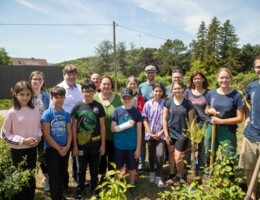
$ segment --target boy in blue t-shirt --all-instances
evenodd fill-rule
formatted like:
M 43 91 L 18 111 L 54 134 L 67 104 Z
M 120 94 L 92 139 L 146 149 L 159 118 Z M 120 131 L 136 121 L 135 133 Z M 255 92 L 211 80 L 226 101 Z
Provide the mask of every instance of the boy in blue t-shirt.
M 64 177 L 68 167 L 68 161 L 69 151 L 72 139 L 71 118 L 69 113 L 62 109 L 65 97 L 66 92 L 64 88 L 56 86 L 51 89 L 51 98 L 53 105 L 42 114 L 41 120 L 44 138 L 45 141 L 44 146 L 47 166 L 49 178 L 50 191 L 51 199 L 66 199 L 62 193 L 62 185 Z
M 121 93 L 121 100 L 124 106 L 117 107 L 114 112 L 112 116 L 111 131 L 114 132 L 114 148 L 115 146 L 114 156 L 117 169 L 121 169 L 126 162 L 127 168 L 129 171 L 129 175 L 130 183 L 134 186 L 129 189 L 133 197 L 135 197 L 139 195 L 134 185 L 135 175 L 136 170 L 137 162 L 136 162 L 140 155 L 141 140 L 142 128 L 142 117 L 140 112 L 136 108 L 132 106 L 133 98 L 133 94 L 131 88 L 124 88 Z

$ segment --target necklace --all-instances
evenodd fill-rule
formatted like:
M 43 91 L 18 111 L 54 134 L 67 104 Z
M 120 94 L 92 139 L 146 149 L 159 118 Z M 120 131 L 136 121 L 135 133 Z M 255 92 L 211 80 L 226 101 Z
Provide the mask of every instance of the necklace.
M 102 99 L 105 100 L 109 100 L 111 96 L 111 92 L 108 97 L 105 97 L 102 93 L 102 91 L 100 94 Z

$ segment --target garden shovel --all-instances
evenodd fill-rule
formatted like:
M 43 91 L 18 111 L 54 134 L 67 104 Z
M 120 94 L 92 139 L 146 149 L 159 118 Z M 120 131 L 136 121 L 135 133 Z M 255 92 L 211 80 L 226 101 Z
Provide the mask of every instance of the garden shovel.
M 257 162 L 257 163 L 254 170 L 249 186 L 247 191 L 245 199 L 248 200 L 252 199 L 250 198 L 254 187 L 255 185 L 255 183 L 257 179 L 260 166 L 260 157 L 259 155 Z
M 213 168 L 213 166 L 215 154 L 215 144 L 216 130 L 216 126 L 214 123 L 212 126 L 212 133 L 211 148 L 210 163 L 210 172 Z

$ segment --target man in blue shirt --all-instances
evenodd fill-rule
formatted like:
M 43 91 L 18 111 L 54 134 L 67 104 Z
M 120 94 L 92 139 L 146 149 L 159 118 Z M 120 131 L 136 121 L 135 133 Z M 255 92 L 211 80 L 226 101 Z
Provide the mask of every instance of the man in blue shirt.
M 249 185 L 259 156 L 260 150 L 260 100 L 260 80 L 256 80 L 248 85 L 246 89 L 246 102 L 245 117 L 246 117 L 244 134 L 239 163 L 240 167 L 245 169 L 247 173 L 247 181 Z M 260 56 L 257 56 L 254 61 L 254 67 L 255 71 L 260 79 Z M 251 195 L 251 199 L 256 199 L 257 185 L 257 181 L 256 181 Z

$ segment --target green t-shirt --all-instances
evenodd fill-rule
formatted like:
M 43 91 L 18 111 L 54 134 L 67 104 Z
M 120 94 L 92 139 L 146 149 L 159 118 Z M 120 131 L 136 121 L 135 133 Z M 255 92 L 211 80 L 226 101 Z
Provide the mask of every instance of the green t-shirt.
M 115 109 L 116 108 L 122 105 L 122 103 L 119 95 L 115 94 L 115 96 L 113 100 L 110 105 L 106 106 L 103 105 L 105 111 L 106 117 L 105 116 L 106 133 L 106 140 L 112 141 L 114 140 L 114 136 L 111 130 L 112 115 Z M 99 97 L 99 93 L 96 93 L 93 99 L 101 103 L 102 104 Z

